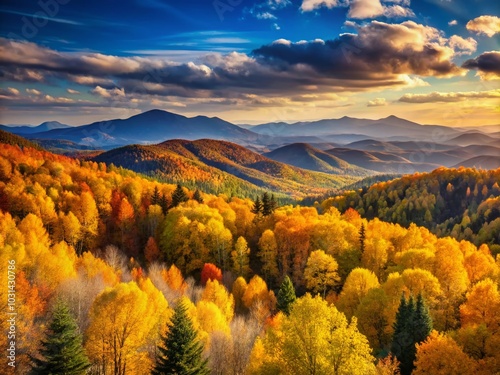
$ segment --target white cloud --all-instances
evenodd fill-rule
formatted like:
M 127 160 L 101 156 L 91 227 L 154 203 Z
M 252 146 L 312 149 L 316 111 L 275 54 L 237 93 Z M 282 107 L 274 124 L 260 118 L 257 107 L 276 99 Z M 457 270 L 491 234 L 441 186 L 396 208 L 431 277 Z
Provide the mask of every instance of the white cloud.
M 466 39 L 456 35 L 454 35 L 450 37 L 449 42 L 450 47 L 454 49 L 457 54 L 458 55 L 467 54 L 471 54 L 476 51 L 477 47 L 477 41 L 470 37 Z
M 424 103 L 447 102 L 458 102 L 467 100 L 472 99 L 493 99 L 500 98 L 500 89 L 495 90 L 483 91 L 457 92 L 448 92 L 444 93 L 438 92 L 434 92 L 427 94 L 406 94 L 402 96 L 399 100 L 400 102 L 415 103 Z
M 302 4 L 300 8 L 303 12 L 313 11 L 314 10 L 323 7 L 331 8 L 336 7 L 341 5 L 341 3 L 337 0 L 303 0 Z
M 304 12 L 312 11 L 324 7 L 328 8 L 341 7 L 348 7 L 348 17 L 355 19 L 368 19 L 383 16 L 390 18 L 411 17 L 415 17 L 414 12 L 408 7 L 410 4 L 410 0 L 303 0 L 302 4 L 300 9 Z
M 491 37 L 497 33 L 500 33 L 500 18 L 496 16 L 485 15 L 476 18 L 468 22 L 466 26 L 468 30 L 479 34 L 483 34 Z
M 76 90 L 68 88 L 67 91 L 69 94 L 77 95 L 81 93 L 80 92 Z
M 449 27 L 450 26 L 454 26 L 458 24 L 457 20 L 452 20 L 448 22 Z
M 106 89 L 99 86 L 97 86 L 90 92 L 93 94 L 104 98 L 119 97 L 123 97 L 125 96 L 125 92 L 123 88 L 119 89 L 120 88 Z
M 29 94 L 38 96 L 43 94 L 39 91 L 39 90 L 27 88 L 26 91 Z
M 257 19 L 270 20 L 274 20 L 278 18 L 269 12 L 261 12 L 263 13 L 258 13 L 256 16 Z
M 380 106 L 384 106 L 388 105 L 388 104 L 385 98 L 376 98 L 376 99 L 368 101 L 367 106 L 370 107 Z

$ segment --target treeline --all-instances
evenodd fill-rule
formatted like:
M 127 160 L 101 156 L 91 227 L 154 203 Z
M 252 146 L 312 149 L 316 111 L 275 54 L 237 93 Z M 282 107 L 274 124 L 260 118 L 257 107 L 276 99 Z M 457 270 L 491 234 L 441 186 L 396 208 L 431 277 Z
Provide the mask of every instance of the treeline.
M 32 149 L 0 145 L 0 270 L 6 276 L 8 259 L 16 262 L 17 350 L 17 370 L 23 373 L 50 360 L 52 352 L 45 350 L 43 343 L 58 335 L 55 329 L 46 330 L 58 315 L 58 300 L 68 307 L 70 318 L 63 316 L 62 321 L 75 320 L 77 336 L 71 346 L 82 346 L 84 353 L 75 349 L 76 363 L 94 374 L 143 374 L 169 364 L 168 351 L 172 349 L 176 324 L 192 324 L 193 366 L 212 374 L 309 374 L 313 367 L 321 374 L 338 373 L 383 374 L 409 373 L 434 373 L 461 368 L 464 374 L 490 374 L 500 371 L 500 358 L 496 343 L 500 341 L 499 257 L 495 260 L 487 243 L 480 246 L 448 237 L 439 239 L 427 229 L 412 224 L 407 228 L 375 219 L 367 221 L 351 208 L 342 213 L 333 206 L 320 214 L 314 207 L 275 206 L 270 194 L 258 197 L 271 209 L 265 213 L 254 200 L 206 194 L 145 179 L 129 171 L 91 162 L 84 162 Z M 402 356 L 395 346 L 399 341 L 409 345 L 413 356 Z M 0 290 L 0 300 L 7 306 L 6 288 Z M 1 335 L 0 346 L 5 348 L 7 335 Z M 180 316 L 183 305 L 190 323 Z M 428 319 L 418 318 L 428 309 Z M 1 321 L 3 331 L 8 328 L 6 320 Z M 425 304 L 417 308 L 411 300 Z
M 451 169 L 441 168 L 429 173 L 419 173 L 402 177 L 393 181 L 377 183 L 370 187 L 352 191 L 326 199 L 321 203 L 321 207 L 324 211 L 333 206 L 343 212 L 349 208 L 354 208 L 364 217 L 371 219 L 376 217 L 382 220 L 396 223 L 407 226 L 411 223 L 426 227 L 439 236 L 445 236 L 450 235 L 458 240 L 465 239 L 479 245 L 485 243 L 489 244 L 494 254 L 499 254 L 500 247 L 500 169 L 487 171 L 467 168 Z

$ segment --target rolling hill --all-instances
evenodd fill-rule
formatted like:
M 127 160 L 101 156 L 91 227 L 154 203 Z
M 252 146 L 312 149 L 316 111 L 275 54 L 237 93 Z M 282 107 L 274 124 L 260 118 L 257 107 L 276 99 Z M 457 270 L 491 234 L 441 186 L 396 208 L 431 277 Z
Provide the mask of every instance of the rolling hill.
M 346 175 L 366 176 L 374 173 L 358 166 L 352 165 L 336 156 L 330 154 L 326 152 L 313 147 L 309 144 L 301 143 L 294 143 L 296 144 L 287 145 L 264 154 L 268 158 L 301 168 L 316 171 L 334 174 Z
M 264 189 L 282 193 L 294 198 L 324 192 L 354 182 L 355 178 L 347 176 L 334 176 L 329 174 L 310 171 L 275 161 L 233 143 L 222 141 L 204 139 L 195 141 L 181 140 L 171 140 L 155 145 L 136 145 L 126 146 L 103 153 L 97 156 L 93 160 L 123 167 L 138 172 L 158 177 L 171 182 L 181 182 L 188 185 L 196 184 L 211 192 L 225 192 L 229 190 L 238 192 L 242 195 L 248 195 Z

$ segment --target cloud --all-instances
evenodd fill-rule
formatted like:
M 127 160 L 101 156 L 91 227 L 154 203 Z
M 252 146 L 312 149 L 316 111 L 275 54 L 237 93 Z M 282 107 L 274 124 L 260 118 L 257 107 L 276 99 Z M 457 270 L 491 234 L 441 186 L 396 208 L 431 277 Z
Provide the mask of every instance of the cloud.
M 93 94 L 104 98 L 119 97 L 124 97 L 125 93 L 124 89 L 115 88 L 108 90 L 99 86 L 97 86 L 90 92 Z
M 20 91 L 18 89 L 10 87 L 9 87 L 6 89 L 0 88 L 0 98 L 12 97 L 16 97 L 20 95 Z
M 376 99 L 368 101 L 367 106 L 369 107 L 384 106 L 388 105 L 388 104 L 385 98 L 376 98 Z
M 448 22 L 449 27 L 450 26 L 454 26 L 458 24 L 457 20 L 452 20 Z
M 42 94 L 39 90 L 27 88 L 26 91 L 28 94 L 35 95 L 42 95 Z
M 351 0 L 348 15 L 349 18 L 363 19 L 370 18 L 374 18 L 384 14 L 384 8 L 379 0 Z
M 68 87 L 67 92 L 70 94 L 76 95 L 80 94 L 80 92 L 76 90 L 72 89 L 69 89 Z
M 302 4 L 300 8 L 302 12 L 309 12 L 324 7 L 331 9 L 337 7 L 348 7 L 348 17 L 355 19 L 368 19 L 383 16 L 390 18 L 409 17 L 415 17 L 414 12 L 409 8 L 410 0 L 329 0 L 303 0 Z M 384 5 L 386 4 L 397 4 L 395 5 Z
M 462 64 L 462 67 L 468 69 L 477 70 L 479 75 L 483 80 L 487 80 L 500 79 L 500 51 L 488 51 L 490 52 L 485 52 L 473 59 L 469 59 Z
M 261 12 L 263 13 L 258 13 L 256 16 L 257 19 L 274 20 L 278 18 L 269 12 Z
M 474 46 L 473 38 L 465 39 L 458 37 L 445 38 L 439 30 L 410 21 L 393 24 L 375 21 L 360 25 L 350 23 L 357 33 L 343 34 L 332 40 L 318 40 L 293 42 L 281 39 L 261 47 L 248 54 L 233 52 L 225 54 L 214 53 L 200 57 L 196 62 L 180 63 L 161 55 L 148 57 L 130 56 L 126 57 L 84 52 L 74 53 L 56 51 L 30 42 L 21 42 L 0 38 L 0 65 L 4 81 L 30 82 L 35 74 L 46 83 L 57 85 L 61 80 L 89 87 L 91 93 L 104 101 L 127 99 L 145 99 L 148 95 L 158 98 L 166 97 L 208 99 L 233 97 L 237 99 L 252 94 L 269 97 L 279 97 L 310 92 L 312 86 L 317 92 L 353 92 L 427 85 L 420 77 L 447 77 L 465 74 L 466 70 L 454 65 L 453 58 L 463 53 L 470 53 Z
M 341 2 L 337 0 L 303 0 L 302 4 L 300 8 L 303 12 L 307 12 L 315 10 L 319 8 L 324 7 L 330 8 L 337 7 L 341 5 Z
M 470 31 L 480 34 L 483 34 L 491 37 L 497 33 L 500 33 L 500 18 L 496 16 L 485 15 L 476 18 L 470 21 L 466 24 L 466 28 Z
M 400 74 L 414 74 L 422 76 L 432 76 L 443 77 L 465 74 L 462 70 L 453 63 L 452 59 L 456 54 L 455 48 L 463 47 L 458 45 L 458 39 L 454 39 L 454 46 L 450 45 L 451 39 L 447 39 L 435 28 L 418 24 L 412 21 L 407 21 L 400 24 L 389 24 L 377 21 L 373 21 L 368 24 L 360 26 L 356 25 L 358 34 L 343 34 L 336 40 L 304 42 L 293 43 L 281 40 L 255 50 L 254 54 L 262 64 L 272 65 L 278 70 L 287 69 L 291 67 L 303 69 L 312 68 L 318 73 L 331 78 L 365 81 L 383 81 L 393 79 Z
M 472 99 L 487 99 L 500 98 L 500 89 L 495 90 L 484 91 L 458 92 L 450 92 L 444 93 L 438 92 L 434 92 L 427 94 L 406 94 L 402 96 L 399 100 L 400 102 L 413 103 L 426 103 L 449 102 L 458 102 L 467 100 Z
M 449 46 L 455 50 L 457 54 L 458 55 L 467 54 L 467 55 L 471 54 L 475 52 L 477 48 L 477 41 L 470 37 L 466 39 L 456 35 L 453 35 L 449 40 Z

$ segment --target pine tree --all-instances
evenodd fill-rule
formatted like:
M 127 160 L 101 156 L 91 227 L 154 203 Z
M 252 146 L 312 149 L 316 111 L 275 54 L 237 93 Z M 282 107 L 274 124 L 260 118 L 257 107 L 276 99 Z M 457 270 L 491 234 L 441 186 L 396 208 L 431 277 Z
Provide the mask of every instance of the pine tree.
M 430 316 L 429 310 L 420 292 L 417 299 L 415 310 L 414 321 L 414 338 L 416 343 L 420 343 L 426 340 L 433 328 L 432 320 Z
M 364 252 L 365 246 L 365 240 L 366 236 L 364 223 L 362 223 L 359 232 L 359 238 L 361 254 L 365 253 Z
M 164 195 L 166 194 L 162 194 L 160 198 L 159 203 L 158 203 L 162 209 L 164 215 L 165 214 L 166 214 L 168 210 L 168 201 L 166 196 Z
M 270 203 L 269 204 L 271 213 L 275 211 L 278 206 L 278 203 L 274 195 L 275 194 L 272 194 L 270 199 Z
M 193 195 L 193 199 L 195 200 L 199 203 L 203 203 L 204 201 L 199 190 L 197 189 L 196 189 Z
M 172 194 L 172 202 L 171 207 L 175 207 L 179 205 L 180 203 L 185 202 L 189 199 L 188 198 L 181 185 L 179 183 L 176 188 Z
M 157 186 L 155 186 L 153 193 L 150 200 L 151 205 L 158 205 L 160 202 L 161 197 L 160 196 L 159 190 Z
M 184 375 L 208 375 L 209 371 L 206 360 L 202 359 L 203 345 L 197 341 L 197 334 L 187 313 L 187 308 L 182 301 L 178 303 L 171 321 L 168 325 L 168 333 L 162 339 L 163 345 L 158 347 L 159 354 L 152 372 L 153 375 L 165 375 L 169 374 Z
M 252 210 L 251 210 L 253 214 L 259 215 L 262 211 L 262 204 L 260 199 L 259 196 L 257 196 L 254 202 L 254 204 Z
M 292 282 L 288 275 L 284 278 L 277 295 L 277 308 L 285 314 L 288 315 L 290 314 L 291 306 L 294 302 L 296 298 L 295 290 Z
M 262 196 L 262 212 L 263 216 L 267 216 L 271 214 L 272 212 L 269 193 L 265 192 L 264 192 Z
M 432 329 L 432 321 L 422 296 L 419 294 L 416 304 L 411 295 L 407 303 L 403 295 L 396 317 L 394 328 L 394 333 L 391 348 L 391 352 L 396 356 L 400 363 L 400 367 L 401 375 L 407 375 L 411 374 L 414 368 L 414 363 L 416 356 L 416 344 L 424 341 L 430 333 Z
M 90 363 L 84 351 L 82 344 L 82 338 L 78 331 L 78 327 L 67 306 L 63 302 L 58 301 L 54 309 L 52 318 L 46 338 L 41 343 L 40 354 L 44 359 L 32 358 L 33 364 L 30 374 L 35 375 L 57 374 L 70 375 L 77 375 L 86 373 L 86 370 L 90 367 Z

